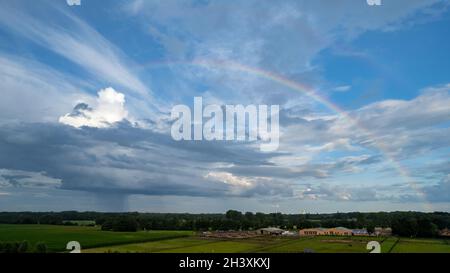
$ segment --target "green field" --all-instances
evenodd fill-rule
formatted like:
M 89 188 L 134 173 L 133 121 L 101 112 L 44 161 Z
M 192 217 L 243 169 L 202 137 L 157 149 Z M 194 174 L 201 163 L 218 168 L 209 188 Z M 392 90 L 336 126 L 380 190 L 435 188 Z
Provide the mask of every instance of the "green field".
M 366 250 L 366 246 L 369 241 L 374 240 L 374 238 L 368 239 L 364 238 L 336 237 L 316 237 L 312 238 L 301 238 L 279 246 L 275 246 L 264 250 L 273 253 L 281 253 L 298 252 L 302 252 L 306 249 L 312 250 L 319 253 L 358 253 L 369 252 Z
M 318 253 L 367 253 L 366 246 L 369 241 L 377 240 L 381 245 L 381 253 L 395 252 L 418 253 L 439 252 L 450 253 L 450 246 L 446 240 L 431 240 L 427 241 L 418 239 L 399 239 L 395 237 L 384 238 L 362 237 L 329 237 L 287 238 L 269 237 L 234 240 L 229 240 L 207 239 L 195 237 L 184 238 L 158 241 L 143 243 L 88 249 L 84 252 L 99 253 L 110 252 L 133 253 L 137 252 L 152 253 L 158 252 L 163 253 L 241 253 L 250 252 L 273 253 L 297 253 L 309 250 Z
M 77 241 L 81 243 L 82 248 L 87 248 L 134 243 L 139 242 L 146 242 L 165 239 L 169 239 L 189 236 L 194 233 L 190 231 L 150 231 L 128 232 L 116 232 L 102 231 L 97 227 L 73 226 L 34 225 L 6 225 L 0 224 L 0 241 L 18 241 L 27 240 L 33 245 L 38 242 L 42 242 L 46 243 L 50 251 L 64 251 L 69 241 Z
M 197 236 L 191 231 L 150 231 L 128 232 L 114 232 L 102 231 L 97 227 L 73 226 L 24 225 L 0 225 L 0 241 L 19 241 L 26 240 L 33 244 L 37 242 L 45 242 L 51 252 L 65 251 L 66 244 L 70 241 L 79 241 L 82 247 L 82 252 L 95 253 L 115 252 L 130 253 L 228 253 L 262 252 L 269 253 L 300 253 L 306 250 L 321 253 L 367 253 L 366 245 L 370 241 L 377 240 L 381 245 L 381 253 L 426 253 L 439 252 L 450 253 L 450 245 L 448 240 L 434 239 L 415 239 L 391 237 L 385 238 L 363 237 L 334 237 L 330 236 L 310 237 L 258 237 L 246 239 L 218 239 L 204 238 Z
M 450 245 L 448 240 L 443 240 L 421 239 L 409 239 L 401 238 L 391 253 L 446 253 L 450 253 Z
M 115 252 L 129 252 L 133 253 L 138 252 L 151 253 L 155 252 L 164 253 L 239 253 L 263 251 L 267 247 L 273 246 L 292 241 L 292 239 L 282 238 L 256 238 L 240 240 L 229 240 L 207 239 L 194 236 L 192 237 L 175 239 L 158 241 L 143 243 L 106 247 L 89 249 L 84 252 L 92 253 Z

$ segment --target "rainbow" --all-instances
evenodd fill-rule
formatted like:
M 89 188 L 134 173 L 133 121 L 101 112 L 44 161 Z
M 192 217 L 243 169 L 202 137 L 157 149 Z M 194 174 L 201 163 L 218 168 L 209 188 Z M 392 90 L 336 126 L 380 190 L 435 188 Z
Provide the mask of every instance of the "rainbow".
M 153 68 L 159 68 L 174 65 L 184 65 L 208 68 L 214 67 L 215 68 L 243 72 L 262 78 L 269 80 L 308 97 L 326 107 L 346 120 L 368 136 L 375 136 L 370 130 L 366 128 L 356 119 L 351 116 L 344 110 L 337 105 L 333 103 L 328 99 L 319 95 L 315 89 L 305 84 L 294 81 L 273 72 L 246 65 L 233 61 L 223 61 L 198 59 L 193 61 L 175 61 L 153 62 L 148 63 L 139 66 L 140 69 Z M 423 200 L 424 207 L 426 211 L 433 211 L 433 206 L 427 199 L 425 193 L 421 191 L 415 180 L 410 175 L 408 170 L 392 156 L 384 144 L 378 141 L 373 144 L 381 153 L 385 159 L 389 161 L 399 174 L 406 182 L 418 195 Z

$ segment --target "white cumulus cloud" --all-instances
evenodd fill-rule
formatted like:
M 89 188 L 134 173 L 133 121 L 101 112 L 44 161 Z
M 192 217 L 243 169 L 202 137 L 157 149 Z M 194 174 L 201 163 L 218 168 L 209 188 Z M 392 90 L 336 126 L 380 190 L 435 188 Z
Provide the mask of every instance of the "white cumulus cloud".
M 244 177 L 242 177 L 234 176 L 233 174 L 225 172 L 209 172 L 205 177 L 206 179 L 210 178 L 214 180 L 220 181 L 226 184 L 228 184 L 234 186 L 245 187 L 249 187 L 253 185 L 252 180 Z
M 127 118 L 128 112 L 125 108 L 125 95 L 112 89 L 110 86 L 109 88 L 103 89 L 98 92 L 98 97 L 94 106 L 92 107 L 85 103 L 81 103 L 77 104 L 72 112 L 59 118 L 59 122 L 68 125 L 79 128 L 85 126 L 90 127 L 103 128 L 108 127 Z

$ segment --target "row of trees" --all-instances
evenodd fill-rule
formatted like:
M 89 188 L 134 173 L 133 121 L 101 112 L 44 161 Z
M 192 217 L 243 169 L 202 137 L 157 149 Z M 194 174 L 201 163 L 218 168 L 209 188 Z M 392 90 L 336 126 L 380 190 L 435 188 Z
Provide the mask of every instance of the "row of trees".
M 48 248 L 46 244 L 42 242 L 40 242 L 36 243 L 33 248 L 31 245 L 28 241 L 23 241 L 21 242 L 0 242 L 0 253 L 26 253 L 30 252 L 39 253 L 46 253 Z
M 223 214 L 185 214 L 163 213 L 111 213 L 89 212 L 76 212 L 72 211 L 66 212 L 44 213 L 24 212 L 18 213 L 6 212 L 0 213 L 0 223 L 19 224 L 51 224 L 58 225 L 77 220 L 94 220 L 97 225 L 101 225 L 103 230 L 120 231 L 135 231 L 140 229 L 155 230 L 250 230 L 270 226 L 277 226 L 288 229 L 299 229 L 317 227 L 332 227 L 343 226 L 351 229 L 358 228 L 366 228 L 370 231 L 377 227 L 392 227 L 394 234 L 411 237 L 431 237 L 436 236 L 439 230 L 450 227 L 450 213 L 442 212 L 427 213 L 415 212 L 391 212 L 363 213 L 357 212 L 325 214 L 304 214 L 256 213 L 248 212 L 244 213 L 234 210 L 230 210 Z
M 395 219 L 392 224 L 393 233 L 400 236 L 413 237 L 434 237 L 438 236 L 439 232 L 439 226 L 435 223 L 429 218 L 425 217 L 418 218 L 410 217 L 402 217 L 404 218 Z
M 137 217 L 129 216 L 120 216 L 116 217 L 111 217 L 105 220 L 101 223 L 101 229 L 104 230 L 108 231 L 125 232 L 135 232 L 139 229 L 139 224 L 136 218 Z

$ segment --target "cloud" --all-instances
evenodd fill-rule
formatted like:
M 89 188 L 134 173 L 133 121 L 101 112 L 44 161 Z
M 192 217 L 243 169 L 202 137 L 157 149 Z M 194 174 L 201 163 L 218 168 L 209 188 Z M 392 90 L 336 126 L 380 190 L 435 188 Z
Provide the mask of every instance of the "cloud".
M 410 100 L 386 100 L 370 104 L 359 109 L 351 114 L 362 124 L 370 124 L 369 130 L 400 129 L 412 129 L 430 127 L 447 121 L 450 114 L 450 108 L 447 106 L 450 105 L 450 84 L 446 84 L 441 86 L 430 87 L 423 90 L 422 94 L 415 98 Z
M 81 4 L 81 0 L 66 0 L 66 3 L 70 6 L 75 6 L 73 5 L 80 6 Z
M 26 12 L 26 7 L 19 8 L 11 4 L 9 5 L 3 5 L 0 11 L 0 24 L 7 28 L 8 30 L 27 38 L 32 41 L 62 56 L 81 67 L 105 83 L 114 83 L 121 87 L 125 88 L 132 93 L 150 98 L 152 94 L 151 90 L 128 68 L 133 62 L 127 58 L 124 53 L 89 25 L 77 17 L 63 10 L 58 9 L 51 5 L 44 6 L 53 12 L 51 18 L 45 15 L 45 20 L 37 19 L 33 14 L 37 13 Z M 57 24 L 59 27 L 52 27 Z
M 33 172 L 18 170 L 0 169 L 0 188 L 5 188 L 12 187 L 21 188 L 25 187 L 30 188 L 59 188 L 61 185 L 61 180 L 57 179 L 47 176 L 45 172 Z
M 385 100 L 376 102 L 348 112 L 349 119 L 345 116 L 337 114 L 332 115 L 316 113 L 315 116 L 301 113 L 291 115 L 286 123 L 286 117 L 281 116 L 280 121 L 282 133 L 280 151 L 290 150 L 305 154 L 313 154 L 337 151 L 356 152 L 367 150 L 377 151 L 382 154 L 392 157 L 398 160 L 413 158 L 449 146 L 449 140 L 445 135 L 449 133 L 448 123 L 450 115 L 450 88 L 448 84 L 426 88 L 416 97 L 409 100 Z
M 255 183 L 250 180 L 250 179 L 239 177 L 237 177 L 230 173 L 224 172 L 209 172 L 205 177 L 205 178 L 209 178 L 215 180 L 217 180 L 226 184 L 227 184 L 239 187 L 249 187 L 253 185 Z
M 168 134 L 133 126 L 126 120 L 125 97 L 111 88 L 100 91 L 96 104 L 79 104 L 70 115 L 74 123 L 69 126 L 45 123 L 13 123 L 0 125 L 0 165 L 5 169 L 39 173 L 45 171 L 46 176 L 61 180 L 61 189 L 94 193 L 98 195 L 125 196 L 133 194 L 157 196 L 248 197 L 269 198 L 279 197 L 308 199 L 364 201 L 387 200 L 394 202 L 411 191 L 408 185 L 396 192 L 379 186 L 361 185 L 348 185 L 338 178 L 340 174 L 357 173 L 366 168 L 383 164 L 383 154 L 373 150 L 369 140 L 374 137 L 389 139 L 390 150 L 407 151 L 415 146 L 425 149 L 437 149 L 448 146 L 447 130 L 441 126 L 448 119 L 441 111 L 445 108 L 439 103 L 446 103 L 446 88 L 432 88 L 413 100 L 404 101 L 414 113 L 416 108 L 423 107 L 424 118 L 428 117 L 435 121 L 426 123 L 422 121 L 399 129 L 387 127 L 375 127 L 377 134 L 369 136 L 350 126 L 343 127 L 348 130 L 334 130 L 342 122 L 338 117 L 310 118 L 300 120 L 299 124 L 291 123 L 283 130 L 292 131 L 294 138 L 282 139 L 283 149 L 276 153 L 262 153 L 250 145 L 226 142 L 175 142 Z M 391 110 L 373 111 L 372 106 L 355 110 L 359 118 L 374 115 L 379 119 L 390 120 L 403 113 Z M 409 135 L 408 141 L 393 141 L 401 135 Z M 343 153 L 336 157 L 324 157 L 323 153 Z M 311 151 L 311 142 L 322 148 Z M 429 193 L 443 190 L 430 187 Z M 336 185 L 325 185 L 332 178 Z M 108 115 L 121 112 L 111 120 Z M 306 183 L 310 184 L 309 190 L 301 187 Z M 435 141 L 438 133 L 442 141 Z M 105 126 L 114 121 L 115 126 Z M 418 119 L 414 114 L 408 118 Z M 434 111 L 431 105 L 437 106 Z M 354 146 L 359 149 L 348 149 Z M 416 101 L 427 102 L 421 104 Z
M 422 91 L 416 98 L 378 101 L 347 113 L 356 123 L 323 107 L 320 103 L 271 81 L 225 65 L 171 65 L 148 77 L 162 81 L 160 93 L 171 100 L 192 102 L 192 94 L 204 93 L 206 101 L 224 104 L 280 104 L 281 145 L 279 152 L 262 154 L 252 144 L 229 142 L 175 142 L 167 132 L 168 118 L 163 114 L 152 116 L 147 127 L 136 126 L 132 117 L 149 118 L 149 108 L 160 106 L 160 102 L 147 97 L 152 91 L 135 69 L 135 63 L 123 52 L 92 27 L 71 13 L 67 7 L 60 9 L 49 4 L 31 9 L 25 1 L 21 5 L 10 2 L 0 12 L 0 27 L 13 38 L 34 46 L 27 54 L 44 51 L 43 57 L 32 55 L 37 59 L 45 59 L 55 65 L 54 69 L 30 59 L 0 55 L 0 88 L 4 95 L 0 101 L 0 166 L 5 174 L 0 180 L 6 188 L 37 186 L 33 181 L 60 181 L 52 184 L 62 191 L 92 193 L 105 203 L 102 207 L 120 208 L 124 206 L 128 195 L 222 198 L 292 198 L 337 201 L 386 201 L 395 202 L 411 193 L 410 185 L 393 186 L 404 177 L 393 172 L 390 160 L 416 171 L 422 160 L 429 160 L 449 147 L 450 85 L 433 86 Z M 325 49 L 352 39 L 369 30 L 387 31 L 406 26 L 408 19 L 425 7 L 434 8 L 435 0 L 402 2 L 392 1 L 377 9 L 351 1 L 294 1 L 272 2 L 250 1 L 240 4 L 223 1 L 181 2 L 159 1 L 127 1 L 128 14 L 136 16 L 152 39 L 136 35 L 136 41 L 155 41 L 163 46 L 165 57 L 187 62 L 204 59 L 240 62 L 266 70 L 270 70 L 314 87 L 322 84 L 321 70 L 314 66 L 314 59 Z M 425 192 L 442 200 L 448 183 L 440 180 L 448 173 L 448 166 L 443 165 L 440 170 L 428 169 L 426 178 L 413 172 Z M 114 86 L 120 93 L 111 88 L 100 90 L 97 97 L 89 95 L 84 90 L 98 90 L 100 86 Z M 161 57 L 159 46 L 152 44 L 151 56 Z M 94 23 L 118 19 L 98 16 Z M 335 91 L 346 92 L 352 86 L 336 86 Z M 67 66 L 67 71 L 55 71 L 61 63 Z M 371 186 L 379 182 L 391 187 Z M 38 17 L 48 14 L 47 7 L 54 16 Z M 139 57 L 142 52 L 132 52 Z
M 423 189 L 424 193 L 426 196 L 428 201 L 437 202 L 450 202 L 450 174 L 446 174 L 448 175 L 442 179 L 438 184 L 432 186 L 424 187 Z
M 450 115 L 450 84 L 427 88 L 418 96 L 410 100 L 386 100 L 370 104 L 350 113 L 350 114 L 357 122 L 357 124 L 352 124 L 344 120 L 337 120 L 329 131 L 332 134 L 345 134 L 345 132 L 353 132 L 353 143 L 361 146 L 381 149 L 383 153 L 387 153 L 391 156 L 398 159 L 413 158 L 431 151 L 444 148 L 449 146 L 450 142 L 445 136 L 449 131 L 448 123 Z
M 129 114 L 125 108 L 125 95 L 114 90 L 113 88 L 109 87 L 110 88 L 103 89 L 98 92 L 98 96 L 96 104 L 91 108 L 85 103 L 80 103 L 76 105 L 72 113 L 63 116 L 59 118 L 59 122 L 68 125 L 78 128 L 84 126 L 100 128 L 108 127 L 115 123 L 120 122 L 126 119 Z
M 281 165 L 274 165 L 246 166 L 233 166 L 222 168 L 223 171 L 227 171 L 239 176 L 254 177 L 276 178 L 287 179 L 298 179 L 312 178 L 321 179 L 328 178 L 337 173 L 348 172 L 360 172 L 362 168 L 374 164 L 379 163 L 381 160 L 380 156 L 376 155 L 362 155 L 360 156 L 351 156 L 339 158 L 328 162 L 315 163 L 309 162 L 298 162 L 296 165 L 293 161 L 291 166 L 285 164 Z
M 307 147 L 307 150 L 316 152 L 323 151 L 329 151 L 327 152 L 338 150 L 356 150 L 356 149 L 350 142 L 352 141 L 348 138 L 341 138 L 331 142 L 328 142 L 320 146 L 317 146 Z
M 119 122 L 115 127 L 101 128 L 81 127 L 80 129 L 56 124 L 12 124 L 0 126 L 0 149 L 5 152 L 0 154 L 0 166 L 6 169 L 14 170 L 18 169 L 29 172 L 38 172 L 45 171 L 46 175 L 61 180 L 61 189 L 94 193 L 99 196 L 106 194 L 127 196 L 131 194 L 148 195 L 201 196 L 209 197 L 242 196 L 266 196 L 292 193 L 292 189 L 281 183 L 272 183 L 258 180 L 245 190 L 236 190 L 236 186 L 216 179 L 204 178 L 209 173 L 214 172 L 221 165 L 239 164 L 244 165 L 255 165 L 268 164 L 267 159 L 273 155 L 259 152 L 243 145 L 235 144 L 196 142 L 176 142 L 168 135 L 157 133 L 150 130 L 134 127 L 125 122 Z M 241 177 L 237 179 L 250 179 Z
M 258 196 L 260 197 L 269 196 L 272 198 L 283 196 L 285 197 L 289 197 L 293 196 L 293 191 L 291 185 L 270 179 L 265 179 L 256 177 L 248 176 L 237 176 L 232 174 L 228 172 L 215 171 L 211 171 L 205 175 L 205 179 L 221 182 L 231 186 L 230 191 L 230 195 L 245 197 L 251 197 Z
M 353 87 L 349 85 L 342 85 L 344 86 L 339 86 L 334 88 L 333 90 L 337 92 L 346 92 L 348 91 Z
M 293 1 L 273 2 L 247 1 L 236 6 L 234 2 L 208 2 L 186 1 L 181 4 L 177 1 L 171 0 L 160 2 L 134 0 L 125 4 L 125 10 L 131 16 L 141 16 L 147 25 L 152 25 L 150 34 L 156 37 L 168 51 L 168 55 L 180 56 L 182 51 L 185 57 L 191 56 L 195 58 L 230 59 L 276 71 L 283 70 L 287 75 L 311 69 L 311 62 L 314 56 L 337 41 L 345 41 L 371 30 L 387 30 L 399 27 L 414 14 L 439 2 L 439 0 L 412 0 L 406 5 L 401 1 L 389 1 L 381 7 L 375 8 L 369 6 L 363 1 L 341 1 L 331 3 L 327 0 L 319 1 L 297 0 Z M 433 7 L 437 10 L 441 7 Z
M 317 1 L 301 0 L 276 2 L 270 1 L 248 1 L 238 4 L 227 1 L 184 1 L 180 5 L 179 1 L 169 0 L 161 2 L 136 0 L 124 3 L 124 9 L 129 18 L 138 18 L 153 39 L 160 43 L 168 60 L 174 59 L 184 62 L 203 60 L 210 60 L 222 62 L 236 62 L 263 70 L 278 73 L 288 78 L 319 89 L 322 85 L 329 86 L 321 74 L 323 70 L 315 64 L 316 57 L 328 48 L 349 42 L 368 31 L 386 31 L 411 25 L 424 9 L 431 10 L 438 10 L 442 8 L 439 0 L 411 0 L 406 5 L 401 1 L 391 1 L 378 8 L 369 7 L 364 1 Z M 281 101 L 285 104 L 299 104 L 305 101 L 316 107 L 310 98 L 306 98 L 266 79 L 242 71 L 219 65 L 190 66 L 168 65 L 167 69 L 177 75 L 177 79 L 169 83 L 177 92 L 173 95 L 177 97 L 185 95 L 191 100 L 193 90 L 198 90 L 198 83 L 213 91 L 217 98 L 230 104 L 238 102 L 245 104 L 257 103 L 266 104 Z M 337 89 L 349 88 L 345 86 Z
M 440 180 L 437 184 L 426 186 L 422 186 L 418 189 L 419 193 L 409 194 L 405 194 L 401 196 L 401 201 L 415 202 L 419 202 L 425 200 L 429 202 L 441 202 L 446 203 L 450 202 L 450 174 L 448 174 Z
M 296 196 L 300 199 L 321 200 L 344 201 L 378 201 L 386 198 L 381 197 L 375 188 L 367 187 L 359 187 L 344 185 L 331 185 L 321 184 L 317 186 L 311 185 L 305 189 L 298 192 Z M 394 199 L 390 197 L 391 201 Z
M 25 122 L 51 122 L 55 121 L 56 117 L 69 110 L 72 106 L 73 101 L 78 99 L 87 100 L 91 97 L 81 90 L 93 88 L 89 82 L 82 79 L 72 77 L 62 73 L 48 66 L 30 59 L 21 57 L 15 57 L 5 54 L 0 54 L 0 88 L 2 91 L 2 99 L 0 99 L 0 122 L 4 122 L 10 120 L 19 120 Z

